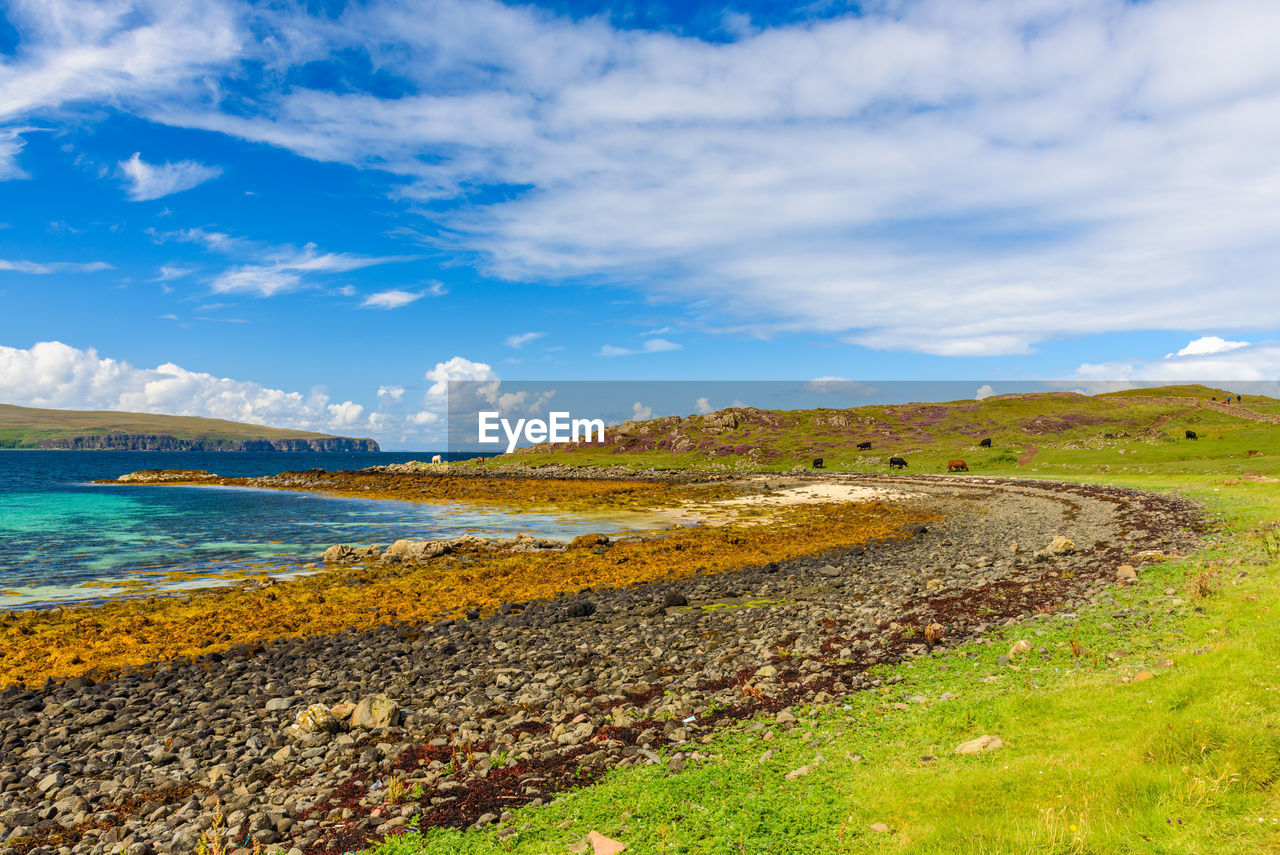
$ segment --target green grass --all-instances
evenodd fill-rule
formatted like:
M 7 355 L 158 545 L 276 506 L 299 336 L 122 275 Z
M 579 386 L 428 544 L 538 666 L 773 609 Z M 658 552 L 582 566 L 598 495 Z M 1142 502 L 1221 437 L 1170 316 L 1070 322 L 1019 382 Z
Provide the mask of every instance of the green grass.
M 713 758 L 674 775 L 656 766 L 619 770 L 591 788 L 565 794 L 550 805 L 516 812 L 514 837 L 501 841 L 496 828 L 471 833 L 431 830 L 382 845 L 378 855 L 435 855 L 439 853 L 561 853 L 593 829 L 627 843 L 635 853 L 1241 853 L 1280 852 L 1280 533 L 1280 426 L 1246 422 L 1205 410 L 1194 413 L 1199 442 L 1181 440 L 1183 424 L 1171 422 L 1158 435 L 1085 443 L 1069 436 L 1044 443 L 1028 466 L 1010 463 L 1016 444 L 965 458 L 991 474 L 1113 483 L 1192 496 L 1222 528 L 1200 553 L 1143 569 L 1136 586 L 1111 589 L 1101 603 L 1081 611 L 1077 620 L 1050 618 L 1000 630 L 990 646 L 975 644 L 879 672 L 906 678 L 883 694 L 859 693 L 824 708 L 798 711 L 801 724 L 789 732 L 764 722 L 778 737 L 768 743 L 750 722 L 695 748 Z M 978 757 L 957 757 L 953 746 L 983 734 L 1000 735 L 1007 747 Z M 995 662 L 1020 637 L 1049 652 L 1021 657 L 1016 671 Z M 809 775 L 787 782 L 784 773 L 815 761 L 824 758 Z M 919 693 L 930 703 L 897 710 L 892 704 Z M 1209 594 L 1196 597 L 1195 579 L 1211 579 Z M 1142 669 L 1156 673 L 1150 681 L 1125 682 Z M 872 823 L 886 823 L 891 833 L 873 833 Z
M 670 417 L 609 430 L 606 446 L 540 445 L 471 464 L 494 468 L 515 461 L 530 465 L 623 466 L 637 468 L 783 471 L 810 468 L 814 458 L 822 457 L 826 471 L 887 472 L 890 454 L 908 459 L 908 474 L 946 471 L 949 459 L 963 459 L 972 472 L 1039 471 L 1041 463 L 1078 465 L 1082 460 L 1104 471 L 1122 471 L 1131 460 L 1118 452 L 1136 450 L 1142 463 L 1172 462 L 1182 459 L 1219 459 L 1253 450 L 1280 454 L 1280 425 L 1258 422 L 1183 403 L 1159 403 L 1148 399 L 1161 397 L 1208 398 L 1219 389 L 1191 386 L 1136 390 L 1144 395 L 1122 394 L 1087 396 L 1067 392 L 1015 395 L 932 404 L 879 405 L 840 410 L 766 411 L 736 408 L 737 427 L 725 431 L 713 427 L 713 416 Z M 1280 400 L 1254 397 L 1247 408 L 1260 412 L 1280 411 Z M 1188 428 L 1200 434 L 1200 441 L 1184 440 Z M 858 441 L 872 441 L 870 452 L 856 449 Z M 992 438 L 992 448 L 980 448 L 981 438 Z M 721 456 L 716 450 L 730 448 L 736 451 Z M 1019 468 L 1019 458 L 1030 458 Z

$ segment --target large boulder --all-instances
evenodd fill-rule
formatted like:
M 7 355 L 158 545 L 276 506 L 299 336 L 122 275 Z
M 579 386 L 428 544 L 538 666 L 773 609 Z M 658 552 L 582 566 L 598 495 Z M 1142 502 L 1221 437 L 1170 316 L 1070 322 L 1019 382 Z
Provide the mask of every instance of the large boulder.
M 385 556 L 391 556 L 403 561 L 422 561 L 441 556 L 451 551 L 451 545 L 446 541 L 417 541 L 402 539 L 393 543 L 385 552 Z
M 323 555 L 323 561 L 327 563 L 344 563 L 352 561 L 355 559 L 354 551 L 351 546 L 344 544 L 339 544 L 328 547 Z
M 341 730 L 341 723 L 325 704 L 315 703 L 309 705 L 299 712 L 293 724 L 284 729 L 287 735 L 298 737 L 321 733 L 333 733 Z
M 400 709 L 398 704 L 384 693 L 363 698 L 357 705 L 351 716 L 350 727 L 371 730 L 395 726 L 399 723 Z

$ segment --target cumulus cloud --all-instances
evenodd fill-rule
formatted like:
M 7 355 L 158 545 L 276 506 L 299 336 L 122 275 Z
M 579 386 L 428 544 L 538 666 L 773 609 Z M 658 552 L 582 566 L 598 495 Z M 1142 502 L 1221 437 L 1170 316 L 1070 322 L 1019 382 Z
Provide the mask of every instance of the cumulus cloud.
M 65 262 L 50 262 L 40 263 L 22 260 L 10 260 L 0 259 L 0 271 L 6 271 L 42 275 L 61 273 L 77 273 L 94 272 L 112 269 L 112 265 L 102 262 L 79 263 Z
M 531 342 L 545 336 L 544 332 L 526 332 L 524 333 L 511 335 L 506 338 L 505 342 L 508 347 L 518 349 Z
M 120 162 L 119 167 L 129 186 L 127 192 L 132 201 L 148 201 L 191 189 L 222 174 L 222 168 L 185 160 L 174 163 L 150 164 L 142 160 L 139 152 L 135 152 L 130 159 Z
M 1280 387 L 1280 344 L 1271 340 L 1255 343 L 1227 343 L 1239 346 L 1209 350 L 1188 346 L 1186 354 L 1174 354 L 1159 358 L 1080 365 L 1069 379 L 1089 381 L 1084 386 L 1092 391 L 1104 391 L 1135 386 L 1192 383 L 1219 385 L 1230 383 L 1251 383 L 1255 394 L 1276 394 Z M 1272 391 L 1262 392 L 1258 383 L 1266 383 Z
M 35 407 L 108 410 L 208 417 L 289 428 L 324 431 L 354 426 L 364 408 L 350 401 L 333 404 L 325 393 L 315 390 L 304 394 L 266 387 L 255 382 L 221 378 L 207 373 L 190 371 L 170 362 L 151 368 L 138 368 L 126 362 L 99 355 L 95 349 L 78 349 L 57 341 L 38 343 L 27 350 L 0 346 L 0 401 Z
M 713 412 L 714 410 L 707 397 L 703 396 L 696 399 L 695 404 L 695 412 L 699 414 L 707 414 Z
M 380 386 L 377 391 L 378 398 L 386 398 L 392 400 L 400 400 L 403 396 L 406 390 L 403 386 Z
M 650 419 L 653 415 L 653 409 L 638 401 L 633 404 L 633 420 L 642 421 Z
M 601 349 L 598 355 L 606 357 L 615 357 L 631 355 L 663 352 L 683 349 L 682 345 L 660 338 L 647 339 L 639 348 L 627 348 L 605 344 Z
M 448 395 L 448 385 L 450 381 L 492 381 L 492 387 L 496 393 L 498 376 L 488 363 L 474 362 L 461 356 L 455 356 L 448 360 L 438 363 L 424 374 L 425 379 L 432 381 L 432 385 L 429 389 L 427 395 L 429 399 L 446 400 Z
M 1174 354 L 1167 354 L 1166 358 L 1215 354 L 1250 346 L 1248 341 L 1229 341 L 1217 336 L 1205 336 L 1193 340 Z
M 391 289 L 368 295 L 361 304 L 365 308 L 394 309 L 408 305 L 422 298 L 425 294 L 418 292 L 412 292 L 396 289 Z
M 993 396 L 995 393 L 993 387 L 989 384 L 984 384 L 975 391 L 974 399 L 981 400 Z

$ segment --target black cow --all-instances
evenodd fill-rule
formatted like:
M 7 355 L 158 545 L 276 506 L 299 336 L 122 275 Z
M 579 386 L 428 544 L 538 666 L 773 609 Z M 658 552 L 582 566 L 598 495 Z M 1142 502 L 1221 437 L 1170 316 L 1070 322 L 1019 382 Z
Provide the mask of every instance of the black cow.
M 1185 438 L 1191 440 L 1197 440 L 1198 436 L 1196 432 L 1191 430 L 1185 430 Z
M 992 438 L 985 438 L 980 441 L 979 446 L 985 448 L 990 448 L 992 445 Z
M 891 469 L 896 468 L 900 468 L 905 469 L 907 466 L 907 461 L 900 457 L 890 457 L 888 462 Z
M 872 443 L 869 441 L 865 441 L 858 443 L 856 447 L 860 450 L 868 450 L 872 448 Z
M 824 464 L 824 458 L 813 458 L 813 468 L 823 468 Z

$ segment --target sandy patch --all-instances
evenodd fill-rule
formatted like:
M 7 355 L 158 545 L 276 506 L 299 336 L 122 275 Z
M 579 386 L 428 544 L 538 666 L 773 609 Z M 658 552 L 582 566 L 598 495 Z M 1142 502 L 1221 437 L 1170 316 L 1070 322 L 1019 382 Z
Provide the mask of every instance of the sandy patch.
M 711 507 L 731 507 L 770 506 L 778 507 L 835 502 L 861 502 L 907 498 L 907 494 L 889 489 L 869 486 L 822 483 L 780 489 L 764 494 L 717 501 L 707 504 Z
M 692 503 L 672 513 L 672 517 L 682 524 L 699 524 L 717 526 L 733 523 L 748 525 L 762 525 L 771 523 L 774 519 L 769 511 L 798 506 L 837 503 L 859 503 L 910 498 L 906 493 L 885 488 L 848 484 L 812 483 L 795 486 L 776 488 L 764 493 L 708 502 Z

